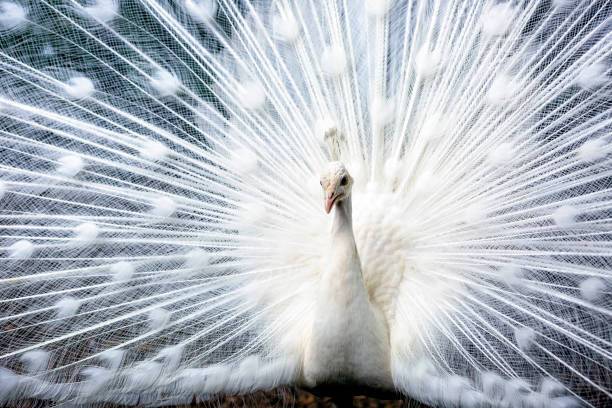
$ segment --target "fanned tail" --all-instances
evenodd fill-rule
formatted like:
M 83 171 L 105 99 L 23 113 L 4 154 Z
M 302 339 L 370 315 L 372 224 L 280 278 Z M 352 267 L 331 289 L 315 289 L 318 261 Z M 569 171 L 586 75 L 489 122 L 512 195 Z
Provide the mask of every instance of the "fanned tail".
M 383 310 L 390 326 L 394 383 L 397 389 L 424 402 L 442 406 L 566 407 L 575 404 L 602 406 L 612 397 L 610 380 L 611 160 L 611 4 L 597 0 L 511 1 L 229 1 L 190 0 L 171 2 L 124 0 L 6 2 L 0 4 L 0 402 L 18 405 L 27 398 L 79 403 L 161 404 L 299 383 L 303 342 L 308 333 L 328 221 L 321 209 L 318 171 L 329 158 L 344 161 L 354 179 L 354 231 L 371 297 Z

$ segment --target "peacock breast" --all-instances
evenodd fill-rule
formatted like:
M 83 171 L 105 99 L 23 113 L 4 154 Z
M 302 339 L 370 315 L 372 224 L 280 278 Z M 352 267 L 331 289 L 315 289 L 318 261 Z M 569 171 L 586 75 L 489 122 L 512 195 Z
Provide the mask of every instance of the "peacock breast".
M 397 298 L 399 286 L 410 270 L 407 266 L 406 253 L 411 244 L 411 232 L 405 220 L 407 216 L 398 208 L 394 208 L 392 195 L 369 195 L 356 199 L 354 218 L 354 227 L 355 239 L 361 262 L 364 282 L 367 289 L 371 302 L 381 310 L 388 325 L 390 325 L 394 317 L 395 302 Z

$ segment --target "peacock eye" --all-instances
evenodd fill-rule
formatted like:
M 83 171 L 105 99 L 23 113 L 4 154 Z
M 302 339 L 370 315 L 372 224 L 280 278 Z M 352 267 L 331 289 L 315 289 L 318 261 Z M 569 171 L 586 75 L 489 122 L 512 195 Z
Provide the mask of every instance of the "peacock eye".
M 348 184 L 348 178 L 345 176 L 343 176 L 341 180 L 340 184 L 343 185 L 343 186 Z

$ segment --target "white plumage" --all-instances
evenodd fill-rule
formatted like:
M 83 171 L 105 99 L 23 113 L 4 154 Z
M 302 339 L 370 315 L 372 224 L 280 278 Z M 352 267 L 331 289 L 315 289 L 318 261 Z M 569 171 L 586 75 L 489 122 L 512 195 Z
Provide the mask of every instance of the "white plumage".
M 34 251 L 34 247 L 31 241 L 27 240 L 20 240 L 14 243 L 8 248 L 9 258 L 28 258 L 32 255 Z
M 71 296 L 67 296 L 58 301 L 55 305 L 57 309 L 57 313 L 56 317 L 59 319 L 63 319 L 74 316 L 78 311 L 82 301 Z
M 0 1 L 0 403 L 15 407 L 32 398 L 58 404 L 170 405 L 283 386 L 357 388 L 398 392 L 437 407 L 604 407 L 612 398 L 610 324 L 612 200 L 611 109 L 612 5 L 599 0 L 545 1 L 423 0 L 365 1 L 98 0 L 89 2 L 13 1 Z
M 2 1 L 0 4 L 0 29 L 5 30 L 15 30 L 19 28 L 26 21 L 27 11 L 24 6 L 16 2 L 10 1 Z

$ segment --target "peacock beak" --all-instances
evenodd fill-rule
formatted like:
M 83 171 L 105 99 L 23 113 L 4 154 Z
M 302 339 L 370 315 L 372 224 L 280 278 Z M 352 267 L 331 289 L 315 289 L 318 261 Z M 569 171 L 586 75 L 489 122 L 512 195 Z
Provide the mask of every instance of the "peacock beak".
M 325 206 L 325 210 L 326 214 L 329 214 L 338 196 L 337 195 L 336 196 L 334 191 L 326 193 Z

